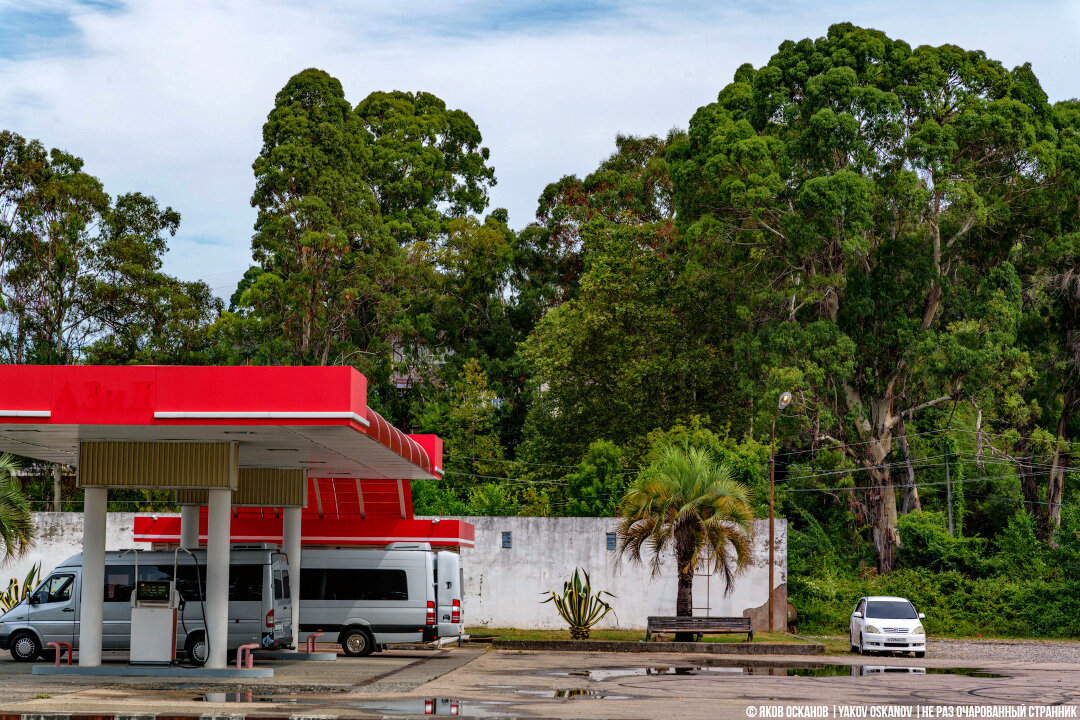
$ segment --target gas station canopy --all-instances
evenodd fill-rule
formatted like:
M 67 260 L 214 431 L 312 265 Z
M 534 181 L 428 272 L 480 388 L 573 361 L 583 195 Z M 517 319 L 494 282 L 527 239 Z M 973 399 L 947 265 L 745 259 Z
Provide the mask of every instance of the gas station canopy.
M 415 520 L 412 516 L 410 480 L 441 478 L 442 442 L 434 435 L 406 436 L 366 405 L 366 378 L 348 367 L 31 366 L 0 366 L 0 451 L 78 468 L 78 485 L 84 489 L 84 523 L 78 642 L 80 668 L 101 665 L 107 502 L 109 488 L 174 489 L 182 513 L 162 527 L 155 516 L 137 519 L 134 535 L 157 542 L 176 542 L 185 549 L 206 545 L 205 630 L 209 669 L 224 670 L 229 626 L 228 578 L 231 543 L 251 539 L 279 541 L 288 559 L 288 574 L 298 578 L 303 545 L 381 545 L 394 539 L 433 540 L 450 547 L 472 544 L 472 525 L 458 521 Z M 292 647 L 298 647 L 301 610 L 298 581 L 291 584 Z
M 366 405 L 366 378 L 350 367 L 48 366 L 0 366 L 0 451 L 60 464 L 79 465 L 79 442 L 192 443 L 237 442 L 240 468 L 296 468 L 324 478 L 429 479 L 441 477 L 441 443 L 436 436 L 407 436 Z

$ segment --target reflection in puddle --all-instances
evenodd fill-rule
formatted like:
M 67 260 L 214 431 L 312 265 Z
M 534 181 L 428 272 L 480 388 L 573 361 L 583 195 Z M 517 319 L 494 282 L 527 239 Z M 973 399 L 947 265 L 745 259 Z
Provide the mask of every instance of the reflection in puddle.
M 373 713 L 401 715 L 450 716 L 481 718 L 505 717 L 506 713 L 500 707 L 500 703 L 485 701 L 461 700 L 446 698 L 416 698 L 412 699 L 373 701 L 346 704 L 350 707 Z
M 602 691 L 583 689 L 558 689 L 554 690 L 534 689 L 514 689 L 514 692 L 542 697 L 561 699 L 586 698 L 591 699 L 596 699 L 619 700 L 630 699 L 629 696 L 609 694 Z
M 247 692 L 217 693 L 209 693 L 194 699 L 201 701 L 219 703 L 249 703 L 256 702 L 279 703 L 293 703 L 302 702 L 299 698 L 287 696 L 279 696 L 254 694 L 249 691 Z
M 796 666 L 749 666 L 727 665 L 660 666 L 618 667 L 556 672 L 550 674 L 563 676 L 582 677 L 597 681 L 629 677 L 684 675 L 688 676 L 711 675 L 756 675 L 786 677 L 817 677 L 870 676 L 882 674 L 938 674 L 959 675 L 983 678 L 999 678 L 1005 676 L 974 668 L 933 668 L 900 666 L 828 664 Z

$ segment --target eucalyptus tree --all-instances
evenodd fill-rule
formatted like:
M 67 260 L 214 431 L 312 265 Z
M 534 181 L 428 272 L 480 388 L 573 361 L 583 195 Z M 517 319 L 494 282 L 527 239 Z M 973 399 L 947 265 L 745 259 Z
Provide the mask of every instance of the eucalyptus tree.
M 395 271 L 400 268 L 401 254 L 380 222 L 378 204 L 367 177 L 372 155 L 371 139 L 345 97 L 340 82 L 321 70 L 307 69 L 292 77 L 278 94 L 263 129 L 263 147 L 253 166 L 257 183 L 251 201 L 258 211 L 252 243 L 254 259 L 263 268 L 240 299 L 240 305 L 254 309 L 245 325 L 258 324 L 266 334 L 256 350 L 258 361 L 297 364 L 332 364 L 372 348 L 357 342 L 356 324 L 364 323 L 368 340 L 395 305 L 391 291 Z
M 137 192 L 110 198 L 100 181 L 83 169 L 84 162 L 76 156 L 6 131 L 0 133 L 0 355 L 6 363 L 72 363 L 87 359 L 97 362 L 200 362 L 207 347 L 204 330 L 220 307 L 204 283 L 185 283 L 160 272 L 169 236 L 176 235 L 181 215 L 170 207 L 161 207 L 154 198 Z
M 686 139 L 669 150 L 678 216 L 688 232 L 721 247 L 739 274 L 731 276 L 729 297 L 739 306 L 746 355 L 764 384 L 763 398 L 791 388 L 809 443 L 838 447 L 863 468 L 851 505 L 870 527 L 880 571 L 891 570 L 897 545 L 896 498 L 886 462 L 900 423 L 925 409 L 958 401 L 1007 377 L 1002 369 L 1022 368 L 1028 359 L 1015 346 L 1022 309 L 1022 282 L 1013 248 L 1035 218 L 1014 218 L 1010 207 L 1049 182 L 1064 182 L 1049 105 L 1029 67 L 1008 70 L 981 52 L 950 46 L 912 48 L 879 32 L 840 23 L 819 39 L 785 43 L 762 69 L 743 65 L 715 102 L 696 111 Z
M 446 219 L 484 211 L 488 203 L 488 189 L 495 184 L 494 169 L 488 164 L 489 150 L 482 145 L 482 135 L 474 120 L 464 110 L 447 108 L 443 100 L 428 92 L 377 91 L 370 94 L 355 107 L 355 118 L 371 140 L 367 175 L 383 220 L 391 234 L 402 244 L 418 239 L 425 239 L 442 232 Z

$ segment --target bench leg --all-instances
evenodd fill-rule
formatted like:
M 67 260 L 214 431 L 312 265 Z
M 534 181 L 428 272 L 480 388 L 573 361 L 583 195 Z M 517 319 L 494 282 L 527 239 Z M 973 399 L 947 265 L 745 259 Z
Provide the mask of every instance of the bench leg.
M 753 632 L 751 629 L 748 633 L 747 642 L 752 642 L 753 638 Z
M 645 641 L 647 642 L 650 640 L 651 630 L 652 629 L 647 629 Z

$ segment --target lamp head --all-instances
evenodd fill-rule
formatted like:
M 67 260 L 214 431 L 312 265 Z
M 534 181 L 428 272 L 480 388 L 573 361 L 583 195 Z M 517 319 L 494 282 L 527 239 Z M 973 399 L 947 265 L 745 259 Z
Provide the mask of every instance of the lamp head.
M 789 392 L 785 392 L 780 395 L 779 400 L 778 407 L 778 411 L 780 411 L 787 407 L 792 401 L 792 394 Z

